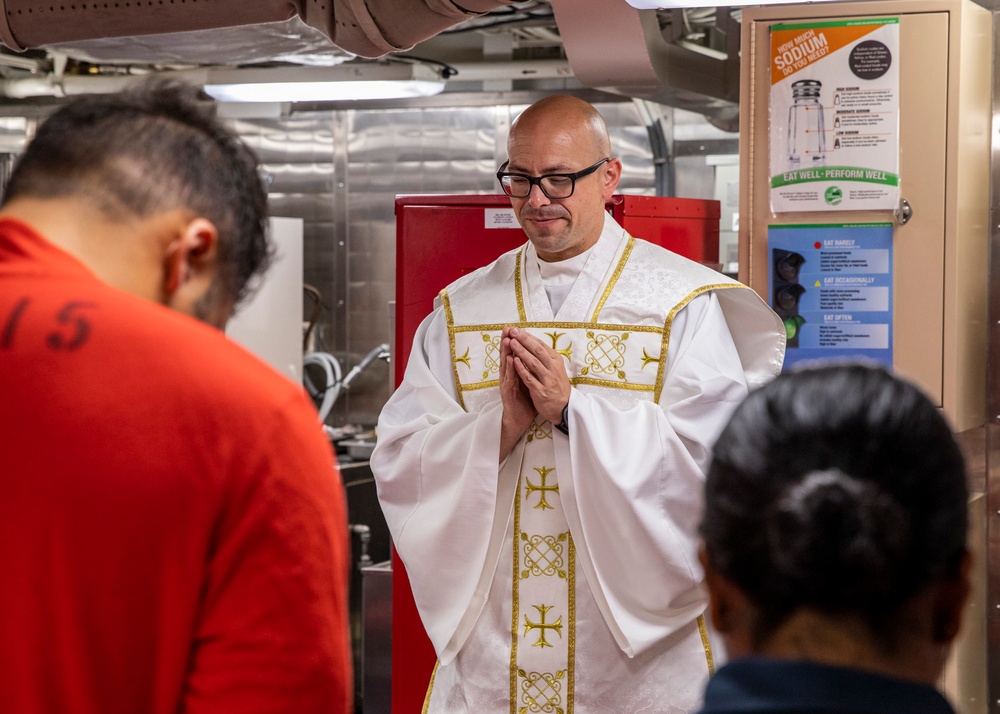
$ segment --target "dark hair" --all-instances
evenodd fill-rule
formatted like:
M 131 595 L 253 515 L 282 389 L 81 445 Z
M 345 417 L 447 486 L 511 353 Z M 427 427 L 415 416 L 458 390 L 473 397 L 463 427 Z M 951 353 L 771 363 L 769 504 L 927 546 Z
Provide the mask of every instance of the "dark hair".
M 967 489 L 964 456 L 941 413 L 918 388 L 878 367 L 841 364 L 786 373 L 749 396 L 736 412 L 716 443 L 706 485 L 706 503 L 701 530 L 712 567 L 738 586 L 761 613 L 756 635 L 759 642 L 798 608 L 807 607 L 828 613 L 849 613 L 861 616 L 873 631 L 891 635 L 895 610 L 936 577 L 957 572 L 967 542 Z
M 258 172 L 258 160 L 236 135 L 215 118 L 211 105 L 199 102 L 196 87 L 170 80 L 149 80 L 115 95 L 96 95 L 76 97 L 45 120 L 15 166 L 2 203 L 23 197 L 46 198 L 85 196 L 111 218 L 144 217 L 183 207 L 211 221 L 219 232 L 218 273 L 211 290 L 237 303 L 247 296 L 250 278 L 265 271 L 274 251 L 267 234 L 267 196 Z

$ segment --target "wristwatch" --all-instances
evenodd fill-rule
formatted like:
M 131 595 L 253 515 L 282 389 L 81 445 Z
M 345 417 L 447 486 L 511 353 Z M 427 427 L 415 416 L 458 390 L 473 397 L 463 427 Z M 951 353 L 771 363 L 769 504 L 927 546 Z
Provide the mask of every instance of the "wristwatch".
M 569 436 L 568 415 L 568 401 L 562 411 L 561 415 L 561 419 L 560 423 L 554 425 L 554 428 L 566 435 Z

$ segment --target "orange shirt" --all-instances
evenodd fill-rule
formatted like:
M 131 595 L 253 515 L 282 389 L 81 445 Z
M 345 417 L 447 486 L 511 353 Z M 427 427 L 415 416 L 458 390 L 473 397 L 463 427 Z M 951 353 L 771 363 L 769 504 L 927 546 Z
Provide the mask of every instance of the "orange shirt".
M 18 221 L 0 220 L 0 711 L 10 714 L 264 713 L 346 712 L 352 708 L 347 612 L 348 544 L 343 490 L 331 450 L 303 391 L 209 326 L 101 283 L 86 267 Z

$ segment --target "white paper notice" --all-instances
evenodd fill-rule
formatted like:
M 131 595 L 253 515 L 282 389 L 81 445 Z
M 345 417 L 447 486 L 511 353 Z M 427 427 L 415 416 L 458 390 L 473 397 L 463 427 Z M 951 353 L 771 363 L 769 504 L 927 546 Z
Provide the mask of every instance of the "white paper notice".
M 485 229 L 503 229 L 518 228 L 519 226 L 513 209 L 499 209 L 487 208 L 485 211 Z

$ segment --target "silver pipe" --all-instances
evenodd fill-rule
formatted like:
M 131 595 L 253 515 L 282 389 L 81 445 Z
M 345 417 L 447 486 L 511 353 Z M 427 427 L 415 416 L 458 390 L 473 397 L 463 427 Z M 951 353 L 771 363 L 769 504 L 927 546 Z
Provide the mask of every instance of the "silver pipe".
M 351 382 L 376 359 L 381 359 L 387 362 L 390 358 L 389 345 L 384 342 L 371 350 L 363 357 L 361 361 L 350 370 L 341 385 L 342 389 L 349 389 Z

